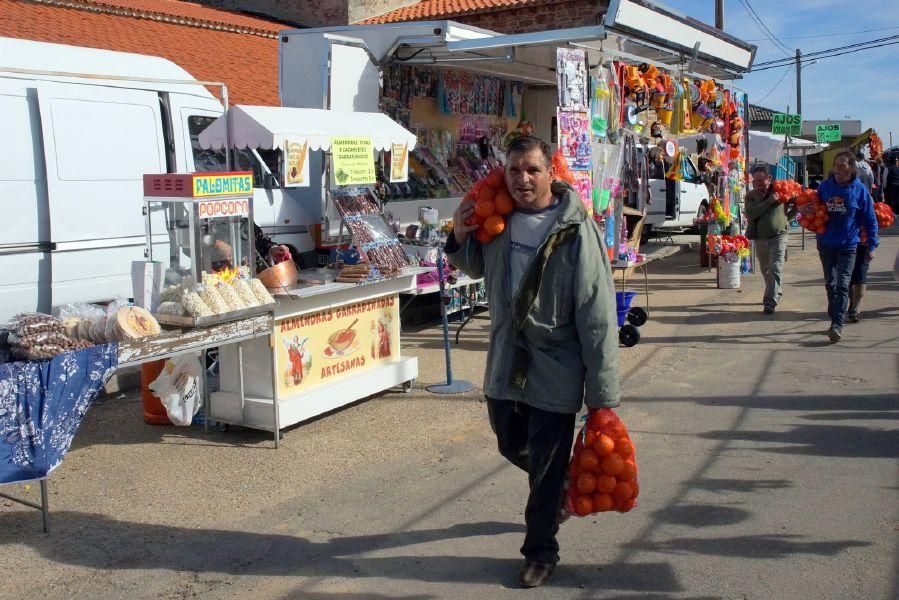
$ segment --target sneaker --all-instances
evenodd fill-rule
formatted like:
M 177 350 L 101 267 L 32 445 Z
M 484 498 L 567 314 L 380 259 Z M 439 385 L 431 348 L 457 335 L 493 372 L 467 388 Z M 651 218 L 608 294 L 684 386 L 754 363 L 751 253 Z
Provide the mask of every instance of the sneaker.
M 772 306 L 765 306 L 762 311 L 766 314 L 772 314 L 775 312 L 775 308 Z
M 518 582 L 522 587 L 529 588 L 539 587 L 545 583 L 551 576 L 555 568 L 555 563 L 545 563 L 534 561 L 526 560 L 518 576 Z
M 852 323 L 858 323 L 860 320 L 860 314 L 857 312 L 851 312 L 847 313 L 847 320 Z
M 841 332 L 833 327 L 828 330 L 828 335 L 830 342 L 835 343 L 840 341 L 842 337 Z

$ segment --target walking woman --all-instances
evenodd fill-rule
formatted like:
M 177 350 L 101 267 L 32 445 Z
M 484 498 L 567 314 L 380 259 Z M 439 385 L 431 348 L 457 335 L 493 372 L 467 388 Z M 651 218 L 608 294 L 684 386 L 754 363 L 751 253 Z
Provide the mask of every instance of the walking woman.
M 828 219 L 825 232 L 816 236 L 819 255 L 823 268 L 828 300 L 828 313 L 831 323 L 828 335 L 831 342 L 838 342 L 842 336 L 842 329 L 849 305 L 850 284 L 860 240 L 861 228 L 865 229 L 867 236 L 867 261 L 873 259 L 878 243 L 878 229 L 872 197 L 857 176 L 855 169 L 855 157 L 852 152 L 846 151 L 835 156 L 832 174 L 818 187 L 818 195 L 827 208 Z M 806 205 L 801 208 L 808 210 L 812 206 Z

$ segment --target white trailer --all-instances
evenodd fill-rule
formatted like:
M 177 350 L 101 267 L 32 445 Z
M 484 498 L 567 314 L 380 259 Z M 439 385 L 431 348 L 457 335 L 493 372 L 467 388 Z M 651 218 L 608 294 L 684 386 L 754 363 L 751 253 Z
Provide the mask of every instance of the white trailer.
M 535 126 L 537 135 L 549 141 L 557 103 L 556 80 L 556 49 L 563 46 L 586 49 L 590 65 L 599 64 L 602 58 L 612 58 L 632 63 L 647 63 L 699 79 L 735 80 L 750 69 L 757 47 L 650 0 L 612 0 L 600 25 L 508 35 L 449 21 L 416 22 L 290 30 L 279 33 L 279 91 L 282 105 L 305 108 L 323 108 L 372 112 L 380 109 L 382 69 L 392 64 L 422 65 L 459 70 L 520 81 L 527 86 L 522 109 Z M 675 182 L 672 190 L 658 189 L 665 181 L 656 182 L 653 197 L 659 196 L 647 216 L 649 222 L 658 226 L 686 226 L 709 205 L 707 187 L 697 181 Z M 391 202 L 385 207 L 403 222 L 417 220 L 418 207 L 427 204 L 437 209 L 441 218 L 450 218 L 459 200 L 454 198 Z

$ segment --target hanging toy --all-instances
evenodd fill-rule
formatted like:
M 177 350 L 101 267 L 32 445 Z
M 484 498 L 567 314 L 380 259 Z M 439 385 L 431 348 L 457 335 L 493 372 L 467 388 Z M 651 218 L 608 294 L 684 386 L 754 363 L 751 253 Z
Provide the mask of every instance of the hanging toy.
M 681 161 L 682 153 L 678 147 L 673 158 L 671 166 L 666 173 L 665 178 L 671 180 L 682 180 L 683 176 L 682 174 Z
M 732 147 L 739 147 L 742 140 L 744 123 L 742 118 L 735 112 L 730 115 L 729 121 L 728 142 Z

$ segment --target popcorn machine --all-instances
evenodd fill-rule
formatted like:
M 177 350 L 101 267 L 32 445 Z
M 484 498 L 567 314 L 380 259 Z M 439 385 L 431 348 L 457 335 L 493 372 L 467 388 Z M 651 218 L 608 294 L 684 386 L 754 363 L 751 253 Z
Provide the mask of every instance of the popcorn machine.
M 161 263 L 162 281 L 159 292 L 160 305 L 155 313 L 160 322 L 176 325 L 205 325 L 244 317 L 262 312 L 275 301 L 255 277 L 256 253 L 252 204 L 253 172 L 217 172 L 210 173 L 144 175 L 144 208 L 147 261 Z

